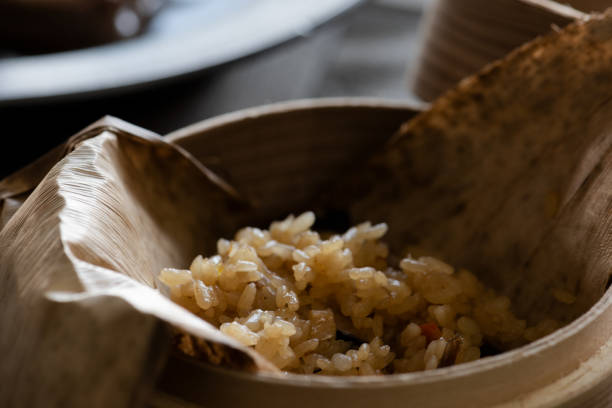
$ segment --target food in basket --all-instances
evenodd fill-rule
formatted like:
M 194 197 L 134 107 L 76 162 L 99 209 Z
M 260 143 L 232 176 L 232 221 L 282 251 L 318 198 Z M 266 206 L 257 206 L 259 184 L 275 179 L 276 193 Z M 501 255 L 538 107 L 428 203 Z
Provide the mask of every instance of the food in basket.
M 551 332 L 559 326 L 555 321 L 546 320 L 531 328 L 512 313 L 510 300 L 486 287 L 469 271 L 455 268 L 434 257 L 403 257 L 397 267 L 390 266 L 389 251 L 381 239 L 387 230 L 387 225 L 366 222 L 351 228 L 343 234 L 325 237 L 311 229 L 315 221 L 314 213 L 307 212 L 297 217 L 291 216 L 282 221 L 273 222 L 267 230 L 249 227 L 239 230 L 233 240 L 220 239 L 217 244 L 218 254 L 207 258 L 197 255 L 189 270 L 163 269 L 158 279 L 168 287 L 171 298 L 246 346 L 251 347 L 283 371 L 306 374 L 345 375 L 389 374 L 426 370 L 468 362 L 480 358 L 485 342 L 502 347 L 519 345 Z M 177 347 L 187 354 L 194 354 L 190 336 L 183 336 Z

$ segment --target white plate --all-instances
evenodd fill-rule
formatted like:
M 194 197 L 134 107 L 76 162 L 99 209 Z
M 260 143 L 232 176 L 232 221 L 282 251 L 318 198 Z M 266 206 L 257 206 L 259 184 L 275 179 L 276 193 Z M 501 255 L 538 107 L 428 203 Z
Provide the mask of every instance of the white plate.
M 307 35 L 310 30 L 356 5 L 361 0 L 309 0 L 305 1 L 277 0 L 175 0 L 153 21 L 147 33 L 137 38 L 107 45 L 66 52 L 35 56 L 0 57 L 0 105 L 81 97 L 94 94 L 104 94 L 128 88 L 150 85 L 160 81 L 208 69 L 274 46 L 297 36 Z

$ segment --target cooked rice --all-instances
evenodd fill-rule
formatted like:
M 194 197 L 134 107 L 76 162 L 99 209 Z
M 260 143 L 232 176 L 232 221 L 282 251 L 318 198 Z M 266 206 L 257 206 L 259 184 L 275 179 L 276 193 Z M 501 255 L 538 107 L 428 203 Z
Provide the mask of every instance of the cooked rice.
M 209 258 L 196 256 L 189 270 L 163 269 L 158 279 L 169 287 L 172 299 L 217 327 L 225 334 L 254 349 L 282 370 L 297 373 L 335 375 L 366 375 L 420 371 L 467 362 L 480 358 L 483 340 L 496 345 L 518 344 L 536 339 L 556 329 L 557 322 L 545 321 L 534 327 L 526 328 L 526 322 L 513 315 L 509 299 L 487 288 L 470 272 L 464 269 L 458 270 L 438 259 L 431 257 L 413 258 L 409 255 L 402 259 L 398 269 L 387 265 L 388 247 L 379 239 L 387 232 L 387 225 L 364 223 L 350 229 L 342 235 L 334 235 L 326 239 L 310 229 L 316 220 L 313 212 L 307 212 L 297 217 L 291 216 L 280 222 L 273 222 L 268 231 L 250 227 L 240 230 L 232 241 L 221 239 L 217 243 L 218 254 Z

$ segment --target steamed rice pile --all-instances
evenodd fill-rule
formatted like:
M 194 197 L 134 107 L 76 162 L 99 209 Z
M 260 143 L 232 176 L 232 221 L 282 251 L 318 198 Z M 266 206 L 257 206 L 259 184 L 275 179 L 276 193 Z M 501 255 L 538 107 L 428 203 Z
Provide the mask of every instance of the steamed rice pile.
M 336 375 L 363 375 L 410 372 L 469 362 L 480 357 L 483 340 L 500 346 L 521 344 L 553 331 L 558 326 L 552 321 L 545 321 L 534 327 L 526 328 L 526 322 L 515 317 L 511 311 L 509 299 L 485 288 L 470 271 L 457 270 L 434 257 L 403 258 L 397 269 L 387 265 L 388 247 L 378 240 L 388 231 L 386 224 L 371 225 L 368 221 L 350 229 L 342 235 L 334 235 L 326 239 L 310 229 L 316 218 L 311 211 L 296 217 L 292 216 L 270 225 L 269 230 L 248 227 L 239 231 L 233 240 L 220 239 L 217 244 L 218 254 L 209 258 L 196 257 L 189 270 L 164 269 L 158 279 L 169 287 L 172 299 L 217 327 L 225 334 L 254 349 L 282 370 L 296 373 Z

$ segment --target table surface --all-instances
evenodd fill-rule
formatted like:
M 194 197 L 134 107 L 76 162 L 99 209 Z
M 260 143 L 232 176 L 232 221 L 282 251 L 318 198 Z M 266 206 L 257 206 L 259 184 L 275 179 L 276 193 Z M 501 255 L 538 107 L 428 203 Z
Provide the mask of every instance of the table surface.
M 407 77 L 416 53 L 418 26 L 422 11 L 413 5 L 420 0 L 404 0 L 402 5 L 397 4 L 401 0 L 385 0 L 378 2 L 369 2 L 304 36 L 283 45 L 221 68 L 182 79 L 163 86 L 107 98 L 80 100 L 44 105 L 5 107 L 0 110 L 3 129 L 2 135 L 8 143 L 0 151 L 0 179 L 28 163 L 100 117 L 110 114 L 162 134 L 216 115 L 252 106 L 293 99 L 338 96 L 358 96 L 383 97 L 411 101 L 415 99 L 408 90 Z

